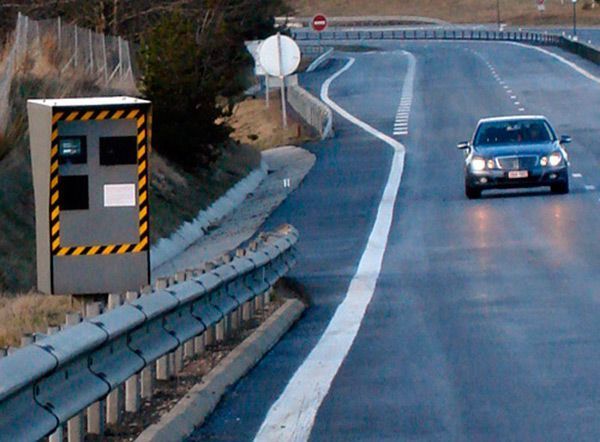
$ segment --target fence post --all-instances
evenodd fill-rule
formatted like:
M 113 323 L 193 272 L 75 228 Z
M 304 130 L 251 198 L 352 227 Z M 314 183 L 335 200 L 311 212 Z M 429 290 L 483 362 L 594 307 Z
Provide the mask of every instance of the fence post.
M 77 25 L 75 25 L 74 30 L 74 67 L 77 68 L 78 66 L 78 29 Z
M 119 63 L 118 68 L 119 72 L 119 76 L 122 81 L 123 77 L 122 58 L 122 39 L 119 35 L 118 40 L 118 51 Z
M 90 53 L 89 60 L 89 64 L 90 74 L 93 75 L 94 66 L 93 53 L 93 52 L 92 32 L 90 28 L 88 31 L 88 37 L 89 55 Z
M 57 38 L 58 50 L 60 50 L 62 45 L 62 29 L 61 18 L 62 17 L 58 16 L 57 23 Z
M 102 47 L 104 62 L 104 70 L 105 84 L 108 84 L 108 68 L 106 50 L 106 37 L 104 34 L 100 34 L 102 35 Z
M 24 20 L 25 24 L 24 29 L 24 40 L 23 45 L 24 51 L 26 54 L 28 47 L 28 34 L 29 22 L 29 18 L 26 16 L 24 16 Z

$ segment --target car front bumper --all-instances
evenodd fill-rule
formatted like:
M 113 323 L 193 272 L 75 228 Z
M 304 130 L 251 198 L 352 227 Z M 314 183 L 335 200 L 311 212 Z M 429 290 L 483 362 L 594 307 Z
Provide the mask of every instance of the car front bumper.
M 527 178 L 509 178 L 509 171 L 505 170 L 485 170 L 476 172 L 471 170 L 466 170 L 466 184 L 468 187 L 480 189 L 506 188 L 535 187 L 549 186 L 568 182 L 569 177 L 568 172 L 568 165 L 554 168 L 550 167 L 538 167 L 527 170 L 528 174 Z

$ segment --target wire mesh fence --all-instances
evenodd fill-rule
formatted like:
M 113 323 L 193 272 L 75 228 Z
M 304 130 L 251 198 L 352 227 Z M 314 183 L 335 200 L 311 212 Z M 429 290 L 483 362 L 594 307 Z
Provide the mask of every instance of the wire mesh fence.
M 14 78 L 19 72 L 45 74 L 60 76 L 75 76 L 89 79 L 104 87 L 135 93 L 136 90 L 130 43 L 126 40 L 116 36 L 110 36 L 63 22 L 60 18 L 35 21 L 19 13 L 15 30 L 11 39 L 4 50 L 4 60 L 0 65 L 0 135 L 6 131 L 10 112 L 9 100 L 11 87 Z

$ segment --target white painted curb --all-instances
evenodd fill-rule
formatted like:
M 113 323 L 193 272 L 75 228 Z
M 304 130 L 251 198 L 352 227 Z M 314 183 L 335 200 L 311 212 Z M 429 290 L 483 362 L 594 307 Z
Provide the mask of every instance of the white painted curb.
M 150 257 L 151 263 L 151 269 L 155 269 L 177 256 L 205 235 L 205 231 L 208 227 L 217 223 L 230 213 L 243 202 L 248 195 L 256 189 L 267 175 L 268 167 L 265 161 L 261 160 L 260 166 L 231 188 L 221 197 L 205 210 L 198 213 L 197 217 L 191 222 L 186 222 L 174 233 L 168 238 L 161 238 L 151 249 Z
M 310 64 L 306 70 L 307 74 L 314 71 L 323 63 L 330 58 L 334 51 L 334 48 L 332 48 L 327 51 L 321 55 Z
M 230 353 L 205 377 L 201 383 L 194 386 L 182 400 L 168 413 L 161 418 L 159 422 L 149 427 L 137 438 L 135 442 L 179 442 L 191 434 L 195 428 L 201 426 L 217 405 L 228 388 L 234 384 L 254 367 L 262 358 L 282 337 L 300 317 L 306 307 L 300 300 L 290 299 L 270 317 L 249 337 L 245 340 Z
M 290 105 L 302 118 L 306 123 L 314 128 L 319 134 L 322 140 L 333 136 L 333 114 L 329 106 L 311 94 L 300 86 L 292 86 L 288 88 L 288 95 L 287 100 Z

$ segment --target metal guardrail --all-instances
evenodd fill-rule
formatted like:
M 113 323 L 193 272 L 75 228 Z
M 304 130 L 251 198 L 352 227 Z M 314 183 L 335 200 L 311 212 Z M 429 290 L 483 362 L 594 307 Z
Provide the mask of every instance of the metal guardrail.
M 505 31 L 450 29 L 418 30 L 371 30 L 325 31 L 321 32 L 292 30 L 292 36 L 296 41 L 329 41 L 344 40 L 348 41 L 373 40 L 471 40 L 494 41 L 511 41 L 541 44 L 559 45 L 561 36 L 524 31 Z
M 147 366 L 200 334 L 251 299 L 266 292 L 291 268 L 295 261 L 294 247 L 298 239 L 298 232 L 290 225 L 272 235 L 256 250 L 186 281 L 151 293 L 125 305 L 66 329 L 23 348 L 0 360 L 0 441 L 37 440 L 51 434 L 62 424 L 92 404 L 104 398 L 113 390 Z

